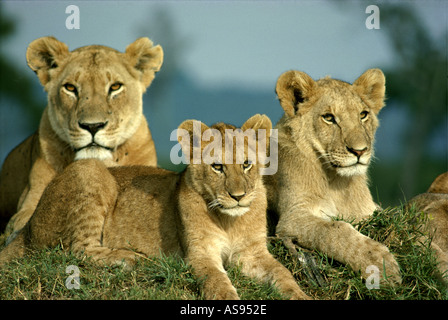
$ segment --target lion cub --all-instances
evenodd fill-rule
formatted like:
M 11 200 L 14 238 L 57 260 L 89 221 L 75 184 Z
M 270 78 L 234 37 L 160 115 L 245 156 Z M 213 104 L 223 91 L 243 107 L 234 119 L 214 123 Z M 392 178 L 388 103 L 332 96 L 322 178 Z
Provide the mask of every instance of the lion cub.
M 61 244 L 75 252 L 87 254 L 97 261 L 132 264 L 139 255 L 178 254 L 183 257 L 192 265 L 196 277 L 204 279 L 203 293 L 206 299 L 238 299 L 238 293 L 231 283 L 224 268 L 227 263 L 239 263 L 244 274 L 274 283 L 280 291 L 294 299 L 308 299 L 307 295 L 301 291 L 290 272 L 268 252 L 266 244 L 266 192 L 259 170 L 261 166 L 260 161 L 248 161 L 249 148 L 238 149 L 238 145 L 232 145 L 230 150 L 225 142 L 226 130 L 237 129 L 229 124 L 217 123 L 210 128 L 203 124 L 196 127 L 193 120 L 187 120 L 180 125 L 179 129 L 188 134 L 188 139 L 178 136 L 184 155 L 189 155 L 190 165 L 180 174 L 157 168 L 138 166 L 108 168 L 98 160 L 80 160 L 71 165 L 50 183 L 30 221 L 9 246 L 0 253 L 0 264 L 25 253 L 25 248 L 37 249 Z M 243 124 L 241 131 L 265 129 L 268 137 L 272 122 L 265 115 L 255 115 Z M 211 145 L 224 147 L 221 154 L 214 153 L 215 162 L 208 164 L 192 156 L 196 154 L 203 155 Z M 205 141 L 203 133 L 212 131 L 221 133 L 222 141 Z M 244 153 L 244 161 L 239 163 L 224 161 L 230 152 L 238 160 L 237 150 Z
M 301 246 L 322 252 L 362 273 L 364 278 L 369 278 L 368 267 L 375 266 L 382 270 L 381 275 L 385 274 L 392 284 L 401 282 L 400 270 L 395 258 L 386 246 L 363 235 L 350 224 L 344 221 L 336 221 L 332 218 L 341 217 L 349 221 L 357 221 L 369 217 L 377 207 L 373 200 L 368 187 L 367 171 L 373 156 L 374 138 L 379 122 L 377 115 L 384 106 L 385 90 L 385 77 L 380 69 L 370 69 L 365 72 L 352 84 L 327 77 L 316 81 L 304 72 L 292 70 L 282 74 L 277 81 L 276 91 L 285 115 L 277 122 L 278 136 L 278 172 L 273 176 L 265 176 L 270 208 L 278 220 L 275 231 L 279 236 L 296 238 Z

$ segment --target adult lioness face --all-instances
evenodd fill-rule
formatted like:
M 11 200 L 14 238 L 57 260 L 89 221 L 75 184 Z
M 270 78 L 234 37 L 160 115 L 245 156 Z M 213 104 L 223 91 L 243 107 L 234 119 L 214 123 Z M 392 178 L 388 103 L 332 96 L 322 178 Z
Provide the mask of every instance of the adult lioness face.
M 27 61 L 32 70 L 36 72 L 41 82 L 48 94 L 48 114 L 51 126 L 59 138 L 70 146 L 75 153 L 75 160 L 86 158 L 108 159 L 112 157 L 112 151 L 127 140 L 135 133 L 143 118 L 142 105 L 142 95 L 153 80 L 156 72 L 160 69 L 163 59 L 163 52 L 161 46 L 154 46 L 148 38 L 140 38 L 128 46 L 125 53 L 121 53 L 111 48 L 96 45 L 83 47 L 70 52 L 65 44 L 52 37 L 45 37 L 36 40 L 31 43 L 27 51 Z

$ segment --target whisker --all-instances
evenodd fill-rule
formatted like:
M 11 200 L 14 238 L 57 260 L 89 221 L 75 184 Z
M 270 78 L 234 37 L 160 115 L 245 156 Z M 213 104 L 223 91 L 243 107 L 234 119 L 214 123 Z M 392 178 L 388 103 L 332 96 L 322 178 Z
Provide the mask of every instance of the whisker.
M 220 207 L 222 207 L 222 206 L 218 199 L 215 199 L 213 200 L 209 203 L 208 203 L 207 207 L 212 210 L 212 209 Z
M 331 160 L 329 158 L 330 154 L 328 153 L 323 153 L 325 154 L 321 154 L 317 159 L 324 165 L 332 165 Z M 323 161 L 321 160 L 322 158 L 323 160 Z

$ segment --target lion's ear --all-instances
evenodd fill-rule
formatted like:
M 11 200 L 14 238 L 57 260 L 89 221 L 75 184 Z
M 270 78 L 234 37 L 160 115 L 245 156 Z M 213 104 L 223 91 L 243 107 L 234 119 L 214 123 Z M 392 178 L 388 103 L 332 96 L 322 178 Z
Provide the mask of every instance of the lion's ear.
M 67 45 L 53 37 L 43 37 L 37 39 L 30 43 L 26 53 L 26 57 L 28 65 L 37 75 L 42 85 L 46 85 L 51 79 L 51 70 L 56 69 L 62 60 L 66 58 L 69 53 Z
M 270 130 L 272 127 L 272 123 L 268 116 L 260 114 L 256 114 L 250 118 L 243 124 L 241 128 L 243 131 L 247 129 L 252 129 L 256 130 L 261 129 Z
M 163 50 L 160 45 L 154 46 L 151 40 L 145 37 L 138 39 L 134 42 L 127 46 L 125 54 L 129 59 L 131 64 L 140 74 L 140 79 L 143 85 L 144 90 L 149 86 L 155 77 L 155 73 L 159 71 L 162 65 L 163 61 Z
M 241 129 L 244 133 L 247 129 L 251 129 L 255 130 L 256 137 L 258 142 L 258 144 L 265 143 L 266 151 L 269 146 L 269 139 L 271 135 L 272 123 L 268 116 L 263 114 L 256 114 L 248 119 L 241 127 Z M 261 129 L 265 131 L 257 131 Z
M 258 137 L 258 130 L 260 129 L 264 129 L 266 133 L 266 138 L 270 139 L 269 138 L 272 127 L 272 123 L 268 116 L 259 114 L 256 114 L 247 120 L 241 127 L 242 131 L 244 131 L 248 129 L 252 129 L 256 131 Z
M 299 71 L 295 71 L 291 70 L 284 73 L 280 76 L 277 82 L 276 88 L 276 92 L 279 99 L 282 107 L 287 115 L 291 117 L 295 115 L 300 109 L 300 104 L 308 100 L 311 96 L 316 86 L 315 82 L 310 76 L 303 72 Z
M 193 149 L 201 149 L 202 133 L 210 128 L 200 121 L 196 120 L 186 120 L 180 124 L 177 131 L 177 136 L 179 144 L 181 145 L 182 151 L 186 159 L 190 159 L 190 164 L 194 154 Z
M 372 108 L 375 113 L 378 113 L 382 109 L 384 105 L 385 95 L 385 77 L 383 73 L 380 69 L 369 69 L 360 76 L 353 84 L 354 89 L 361 95 Z

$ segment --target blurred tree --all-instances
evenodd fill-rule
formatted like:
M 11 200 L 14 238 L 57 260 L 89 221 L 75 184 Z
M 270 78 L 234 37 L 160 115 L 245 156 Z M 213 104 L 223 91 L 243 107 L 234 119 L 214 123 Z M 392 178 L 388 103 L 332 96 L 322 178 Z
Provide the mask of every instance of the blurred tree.
M 33 94 L 33 81 L 12 63 L 8 59 L 3 52 L 0 51 L 0 95 L 8 98 L 17 103 L 17 107 L 21 109 L 30 129 L 30 132 L 37 129 L 44 106 L 34 99 Z M 3 43 L 5 39 L 14 33 L 14 21 L 10 18 L 6 17 L 0 3 L 0 48 L 3 48 Z M 6 106 L 0 104 L 0 114 L 5 112 Z
M 427 188 L 435 176 L 428 176 L 427 165 L 426 161 L 431 160 L 432 156 L 428 151 L 429 142 L 434 133 L 446 124 L 447 116 L 447 68 L 446 45 L 447 33 L 443 34 L 443 39 L 434 39 L 419 18 L 413 6 L 400 4 L 381 6 L 381 27 L 386 29 L 388 38 L 396 54 L 396 63 L 393 68 L 385 71 L 387 82 L 387 93 L 389 100 L 399 100 L 407 106 L 411 118 L 403 139 L 405 150 L 403 156 L 403 165 L 401 169 L 401 186 L 405 195 L 408 199 L 416 193 L 421 192 Z M 419 189 L 419 184 L 423 186 L 423 190 Z

